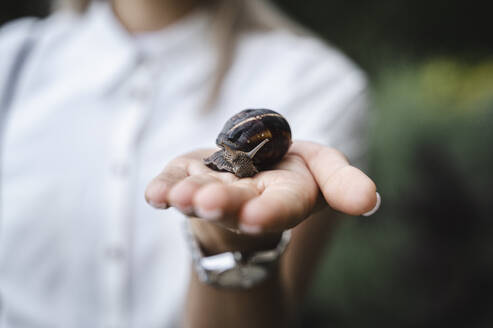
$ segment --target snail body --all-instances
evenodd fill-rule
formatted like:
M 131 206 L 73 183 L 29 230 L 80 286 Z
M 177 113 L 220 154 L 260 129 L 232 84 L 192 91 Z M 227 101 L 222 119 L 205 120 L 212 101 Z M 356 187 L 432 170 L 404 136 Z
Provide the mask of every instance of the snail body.
M 255 175 L 258 171 L 269 167 L 279 162 L 288 150 L 291 144 L 291 132 L 290 127 L 286 119 L 280 114 L 272 110 L 266 109 L 246 109 L 236 114 L 227 121 L 216 139 L 216 143 L 221 149 L 204 160 L 204 163 L 211 168 L 220 171 L 227 171 L 232 173 L 239 177 L 247 177 Z

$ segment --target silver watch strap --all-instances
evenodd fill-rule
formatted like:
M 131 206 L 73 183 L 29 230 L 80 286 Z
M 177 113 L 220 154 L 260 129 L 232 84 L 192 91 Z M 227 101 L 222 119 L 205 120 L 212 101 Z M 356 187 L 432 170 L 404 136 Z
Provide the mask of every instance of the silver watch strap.
M 269 275 L 288 245 L 291 237 L 291 230 L 284 231 L 280 241 L 274 249 L 260 251 L 252 253 L 247 256 L 238 251 L 226 252 L 210 256 L 205 256 L 193 232 L 188 218 L 185 223 L 185 228 L 187 240 L 189 245 L 196 272 L 200 281 L 204 283 L 220 287 L 237 288 L 250 288 L 264 281 Z

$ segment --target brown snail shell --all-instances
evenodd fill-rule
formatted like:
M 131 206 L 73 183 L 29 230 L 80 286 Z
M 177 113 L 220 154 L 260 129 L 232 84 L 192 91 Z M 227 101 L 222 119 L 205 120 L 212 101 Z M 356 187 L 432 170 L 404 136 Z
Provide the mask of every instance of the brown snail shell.
M 258 171 L 269 167 L 279 162 L 288 150 L 291 144 L 291 129 L 286 119 L 280 114 L 272 110 L 266 109 L 247 109 L 238 113 L 229 119 L 216 139 L 216 143 L 221 149 L 203 161 L 210 168 L 221 171 L 227 171 L 232 173 L 239 177 L 247 177 L 255 175 Z

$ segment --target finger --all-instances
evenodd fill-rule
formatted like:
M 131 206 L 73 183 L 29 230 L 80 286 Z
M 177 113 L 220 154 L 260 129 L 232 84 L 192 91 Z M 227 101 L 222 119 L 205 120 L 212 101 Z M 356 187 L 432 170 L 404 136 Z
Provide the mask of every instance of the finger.
M 168 200 L 168 196 L 169 192 L 174 185 L 180 181 L 187 177 L 187 167 L 185 163 L 177 161 L 173 161 L 164 170 L 149 183 L 146 189 L 145 194 L 145 198 L 148 203 L 152 206 L 158 208 L 167 208 L 169 204 Z
M 370 211 L 376 207 L 377 201 L 376 187 L 373 181 L 360 170 L 350 165 L 345 157 L 341 153 L 334 149 L 310 142 L 295 142 L 289 151 L 302 157 L 312 173 L 325 199 L 331 208 L 350 215 L 360 215 Z
M 249 183 L 226 184 L 218 183 L 214 183 L 205 186 L 198 191 L 194 197 L 193 204 L 197 215 L 202 218 L 220 222 L 230 227 L 236 227 L 236 222 L 239 210 L 246 202 L 259 194 L 259 193 L 256 187 Z
M 283 184 L 273 182 L 267 185 L 263 193 L 259 196 L 246 203 L 242 209 L 239 216 L 239 229 L 247 233 L 256 234 L 266 232 L 282 231 L 295 226 L 310 214 L 317 198 L 318 190 L 317 186 L 310 174 L 306 174 L 302 179 L 284 179 Z
M 170 205 L 178 209 L 186 215 L 190 215 L 194 213 L 193 200 L 195 194 L 199 190 L 205 185 L 220 182 L 217 178 L 211 175 L 207 174 L 200 175 L 189 176 L 181 180 L 174 185 L 169 192 L 168 199 Z

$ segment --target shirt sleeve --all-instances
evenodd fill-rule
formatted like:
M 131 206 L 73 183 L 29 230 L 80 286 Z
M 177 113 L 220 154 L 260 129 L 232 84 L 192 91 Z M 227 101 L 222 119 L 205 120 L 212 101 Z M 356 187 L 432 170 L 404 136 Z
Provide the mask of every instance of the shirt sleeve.
M 228 92 L 236 97 L 231 101 L 239 108 L 271 108 L 285 115 L 290 124 L 294 140 L 305 140 L 317 142 L 337 149 L 345 154 L 352 164 L 359 166 L 364 165 L 364 160 L 367 149 L 367 116 L 368 112 L 367 91 L 367 82 L 365 74 L 352 63 L 344 54 L 312 35 L 296 35 L 288 31 L 278 31 L 268 34 L 251 34 L 244 38 L 238 53 L 239 62 L 229 82 L 237 83 L 233 91 Z
M 294 139 L 314 141 L 337 149 L 346 155 L 350 162 L 362 165 L 366 156 L 368 140 L 367 136 L 368 120 L 368 101 L 366 84 L 361 78 L 354 76 L 346 76 L 341 78 L 337 86 L 331 86 L 322 80 L 319 86 L 320 90 L 315 90 L 311 93 L 305 94 L 297 94 L 297 98 L 293 99 L 292 107 L 288 115 L 293 117 L 294 127 Z
M 0 27 L 0 96 L 2 96 L 8 82 L 10 72 L 15 61 L 15 58 L 18 54 L 20 48 L 28 36 L 31 30 L 31 26 L 36 19 L 34 18 L 22 18 L 6 24 Z
M 360 70 L 346 57 L 338 51 L 316 40 L 311 40 L 302 53 L 297 64 L 294 62 L 290 86 L 291 92 L 287 92 L 287 101 L 283 107 L 290 122 L 292 122 L 293 138 L 317 142 L 337 149 L 346 155 L 352 164 L 359 166 L 364 166 L 367 152 L 368 103 L 367 81 L 364 73 Z

